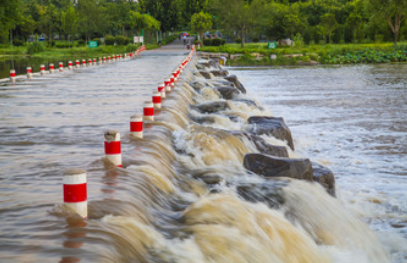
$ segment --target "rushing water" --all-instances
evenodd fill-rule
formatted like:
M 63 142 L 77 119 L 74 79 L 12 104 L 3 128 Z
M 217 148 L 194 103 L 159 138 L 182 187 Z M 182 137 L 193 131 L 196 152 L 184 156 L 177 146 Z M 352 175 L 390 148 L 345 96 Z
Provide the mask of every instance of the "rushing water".
M 393 262 L 407 262 L 407 89 L 406 64 L 384 64 L 375 65 L 305 68 L 262 68 L 233 69 L 237 75 L 251 93 L 277 116 L 284 117 L 293 134 L 298 155 L 305 156 L 328 166 L 333 170 L 337 180 L 337 193 L 343 204 L 364 221 L 374 230 L 391 256 Z
M 402 69 L 366 67 L 244 70 L 236 71 L 250 93 L 247 98 L 256 95 L 268 111 L 239 101 L 228 101 L 229 110 L 213 114 L 201 114 L 189 108 L 191 104 L 219 100 L 219 95 L 212 88 L 216 80 L 205 81 L 191 65 L 166 100 L 154 123 L 145 125 L 145 139 L 131 138 L 128 134 L 130 116 L 141 112 L 142 101 L 151 98 L 151 92 L 185 56 L 185 52 L 175 52 L 170 56 L 152 52 L 145 56 L 124 62 L 66 72 L 0 86 L 0 262 L 7 262 L 215 262 L 298 263 L 302 262 L 367 263 L 387 263 L 389 254 L 393 262 L 401 263 L 406 260 L 405 231 L 406 190 L 404 153 L 406 122 L 402 118 L 406 100 L 404 87 L 401 83 Z M 331 198 L 320 185 L 297 181 L 270 181 L 247 172 L 242 165 L 244 154 L 258 151 L 252 141 L 236 136 L 227 130 L 241 131 L 247 128 L 246 118 L 253 115 L 267 115 L 271 112 L 283 116 L 291 127 L 298 151 L 290 152 L 291 156 L 307 156 L 330 167 L 337 174 L 339 199 Z M 62 204 L 62 172 L 69 167 L 81 167 L 88 171 L 89 220 L 83 220 L 66 210 Z M 116 129 L 122 133 L 123 169 L 111 167 L 103 158 L 103 132 L 107 129 Z M 263 186 L 272 193 L 265 203 L 244 201 L 237 189 Z M 266 142 L 281 145 L 285 143 L 264 135 Z M 342 86 L 347 72 L 354 80 Z M 220 180 L 219 184 L 204 184 L 208 179 Z M 379 109 L 389 105 L 386 115 Z M 325 101 L 329 94 L 333 99 Z

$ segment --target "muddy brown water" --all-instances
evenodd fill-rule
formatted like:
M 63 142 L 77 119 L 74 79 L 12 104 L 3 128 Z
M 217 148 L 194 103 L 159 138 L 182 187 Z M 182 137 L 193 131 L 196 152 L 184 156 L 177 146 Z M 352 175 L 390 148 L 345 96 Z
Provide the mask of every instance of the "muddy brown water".
M 360 101 L 368 101 L 362 87 L 375 83 L 381 101 L 391 89 L 392 98 L 398 102 L 406 92 L 394 78 L 394 69 L 357 67 L 307 69 L 229 69 L 238 75 L 249 91 L 249 98 L 257 94 L 260 102 L 268 109 L 264 112 L 240 102 L 230 102 L 230 113 L 241 119 L 237 123 L 222 115 L 216 115 L 214 124 L 191 123 L 187 115 L 191 113 L 190 103 L 220 99 L 209 86 L 198 95 L 189 84 L 195 81 L 205 83 L 204 78 L 194 77 L 192 65 L 184 72 L 183 78 L 166 100 L 154 123 L 146 126 L 144 140 L 131 139 L 128 135 L 130 116 L 141 113 L 143 101 L 150 99 L 152 91 L 187 54 L 181 50 L 170 53 L 158 50 L 133 60 L 61 73 L 0 86 L 0 262 L 269 262 L 391 262 L 403 262 L 406 252 L 396 246 L 402 244 L 404 228 L 386 228 L 392 220 L 386 218 L 388 202 L 396 202 L 400 211 L 394 214 L 402 224 L 403 216 L 401 210 L 406 208 L 402 190 L 404 180 L 402 154 L 382 154 L 391 161 L 383 162 L 382 169 L 387 170 L 386 164 L 400 160 L 393 167 L 397 175 L 383 176 L 371 162 L 363 163 L 359 155 L 370 149 L 367 142 L 369 133 L 363 128 L 345 130 L 357 126 L 350 118 L 361 105 L 348 97 L 355 92 Z M 235 186 L 241 183 L 261 183 L 263 179 L 246 172 L 241 165 L 245 153 L 256 151 L 251 142 L 238 140 L 233 136 L 226 136 L 218 129 L 241 130 L 246 126 L 244 119 L 252 115 L 272 113 L 285 117 L 293 132 L 298 151 L 290 156 L 310 156 L 332 168 L 338 176 L 339 199 L 330 198 L 320 186 L 301 182 L 292 182 L 284 189 L 285 205 L 278 209 L 271 209 L 266 204 L 245 202 L 236 194 Z M 83 220 L 65 210 L 62 205 L 62 174 L 65 168 L 80 167 L 88 171 L 89 220 Z M 103 160 L 103 132 L 108 129 L 118 129 L 122 135 L 123 169 L 112 168 Z M 193 177 L 200 174 L 220 174 L 226 182 L 215 187 L 217 194 L 209 193 L 206 185 Z M 335 91 L 330 86 L 337 81 L 343 81 L 345 73 L 351 74 L 360 85 L 341 92 L 339 83 Z M 380 103 L 374 108 L 374 99 L 362 115 L 361 126 L 378 114 Z M 393 129 L 403 129 L 404 120 L 396 118 L 395 124 L 384 123 Z M 394 153 L 392 132 L 388 131 L 383 138 Z M 379 80 L 369 70 L 380 70 L 384 76 Z M 325 106 L 317 99 L 334 96 Z M 385 246 L 381 233 L 392 233 Z M 268 142 L 283 145 L 285 143 L 266 136 Z M 387 147 L 375 146 L 371 151 L 387 151 Z M 405 110 L 405 101 L 394 108 Z M 334 125 L 347 120 L 340 130 Z M 403 140 L 405 135 L 402 130 L 396 134 Z M 346 110 L 341 108 L 344 104 L 354 105 Z M 375 221 L 374 213 L 378 213 L 383 217 Z M 351 162 L 361 162 L 364 167 L 356 166 Z M 384 91 L 383 85 L 396 87 Z M 335 109 L 323 112 L 336 103 Z M 372 110 L 372 118 L 364 118 Z M 327 138 L 319 141 L 311 136 Z M 341 148 L 341 154 L 331 148 Z M 352 150 L 351 142 L 359 151 Z M 377 202 L 368 202 L 373 196 Z

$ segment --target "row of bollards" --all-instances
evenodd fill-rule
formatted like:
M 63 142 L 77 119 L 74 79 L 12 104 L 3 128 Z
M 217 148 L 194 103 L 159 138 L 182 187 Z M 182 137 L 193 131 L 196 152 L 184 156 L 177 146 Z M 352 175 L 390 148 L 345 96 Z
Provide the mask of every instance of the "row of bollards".
M 84 58 L 82 61 L 82 67 L 85 67 L 95 65 L 99 65 L 107 63 L 113 62 L 117 59 L 120 59 L 127 58 L 128 56 L 126 52 L 123 57 L 122 53 L 117 55 L 112 55 L 112 61 L 110 56 L 108 56 L 108 61 L 105 56 L 104 58 L 100 57 L 99 59 L 99 63 L 98 63 L 96 58 L 90 59 L 89 58 L 87 62 Z M 131 59 L 134 55 L 135 57 L 147 48 L 145 46 L 141 46 L 135 51 L 130 53 L 129 56 Z M 10 81 L 14 83 L 15 81 L 16 83 L 16 72 L 13 68 L 10 71 Z M 27 67 L 27 78 L 30 79 L 33 77 L 32 67 Z M 40 67 L 40 74 L 45 76 L 46 72 L 45 65 L 41 64 Z M 49 67 L 49 73 L 52 74 L 55 72 L 54 64 L 50 62 Z M 59 62 L 59 72 L 63 72 L 64 70 L 64 64 L 63 62 Z M 68 61 L 68 69 L 71 70 L 73 69 L 73 65 L 72 61 Z M 76 68 L 81 68 L 80 61 L 76 60 Z
M 193 46 L 191 51 L 185 60 L 184 59 L 176 70 L 172 72 L 171 76 L 165 79 L 164 84 L 159 84 L 158 89 L 153 91 L 152 100 L 144 102 L 143 107 L 143 115 L 135 115 L 130 117 L 130 135 L 141 139 L 143 138 L 143 122 L 154 122 L 154 109 L 161 109 L 163 100 L 166 98 L 166 93 L 172 91 L 175 87 L 175 85 L 179 79 L 180 75 L 192 58 L 196 47 Z M 70 209 L 75 212 L 84 219 L 87 219 L 88 215 L 87 202 L 87 178 L 86 171 L 76 168 L 65 171 L 63 178 L 64 204 Z M 109 130 L 104 133 L 104 139 L 105 159 L 117 167 L 122 167 L 122 160 L 120 134 L 118 131 L 113 130 Z M 135 55 L 137 55 L 146 48 L 144 46 L 144 49 L 138 50 Z M 130 53 L 130 57 L 133 57 L 132 53 Z

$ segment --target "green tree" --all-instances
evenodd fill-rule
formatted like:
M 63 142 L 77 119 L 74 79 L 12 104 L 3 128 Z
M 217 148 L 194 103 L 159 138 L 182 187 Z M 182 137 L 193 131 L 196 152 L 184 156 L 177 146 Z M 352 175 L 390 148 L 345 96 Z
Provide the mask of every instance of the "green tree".
M 246 31 L 250 29 L 256 25 L 260 22 L 259 18 L 262 10 L 263 2 L 262 0 L 254 0 L 250 1 L 240 0 L 215 0 L 212 4 L 216 11 L 220 22 L 224 28 L 235 31 L 239 32 L 241 41 L 241 47 L 244 47 Z
M 332 34 L 338 26 L 338 24 L 336 20 L 335 15 L 331 13 L 326 13 L 321 17 L 321 21 L 318 27 L 320 33 L 324 38 L 324 40 L 327 35 L 329 39 L 329 43 L 331 43 Z
M 398 39 L 400 32 L 401 27 L 407 16 L 407 0 L 369 0 L 370 8 L 376 17 L 385 19 L 387 22 L 393 34 L 393 39 L 394 45 L 397 45 Z
M 53 40 L 53 33 L 54 31 L 57 27 L 59 23 L 58 22 L 58 11 L 54 5 L 50 4 L 46 6 L 37 5 L 38 12 L 40 17 L 39 18 L 38 26 L 41 33 L 45 33 L 47 36 L 49 41 L 52 42 Z
M 75 35 L 77 31 L 78 27 L 78 17 L 75 10 L 74 5 L 70 4 L 67 9 L 67 10 L 62 12 L 61 15 L 61 28 L 64 33 L 68 36 L 69 48 L 71 41 L 71 37 Z
M 21 16 L 20 15 L 20 8 L 21 4 L 20 0 L 0 0 L 0 39 L 6 40 L 8 38 L 10 30 L 14 29 L 19 21 L 20 21 Z
M 194 14 L 191 19 L 191 29 L 199 34 L 200 40 L 203 40 L 203 35 L 205 31 L 211 29 L 212 27 L 212 17 L 210 14 L 202 12 L 200 12 Z
M 98 34 L 102 34 L 106 31 L 106 27 L 110 25 L 107 23 L 109 20 L 109 16 L 104 6 L 102 1 L 86 0 L 79 0 L 77 6 L 77 11 L 79 18 L 78 22 L 79 30 L 86 37 L 86 41 L 89 41 L 94 35 Z
M 354 13 L 351 13 L 347 19 L 347 24 L 352 28 L 353 32 L 353 39 L 356 44 L 357 36 L 358 34 L 361 29 L 362 22 L 362 18 L 361 15 Z

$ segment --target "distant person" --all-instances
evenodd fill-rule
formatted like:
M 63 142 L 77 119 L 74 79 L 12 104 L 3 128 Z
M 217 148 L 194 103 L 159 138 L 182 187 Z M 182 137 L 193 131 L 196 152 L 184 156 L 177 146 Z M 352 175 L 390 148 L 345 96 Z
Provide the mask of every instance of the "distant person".
M 183 42 L 185 46 L 186 44 L 186 40 L 187 38 L 185 34 L 183 36 Z

